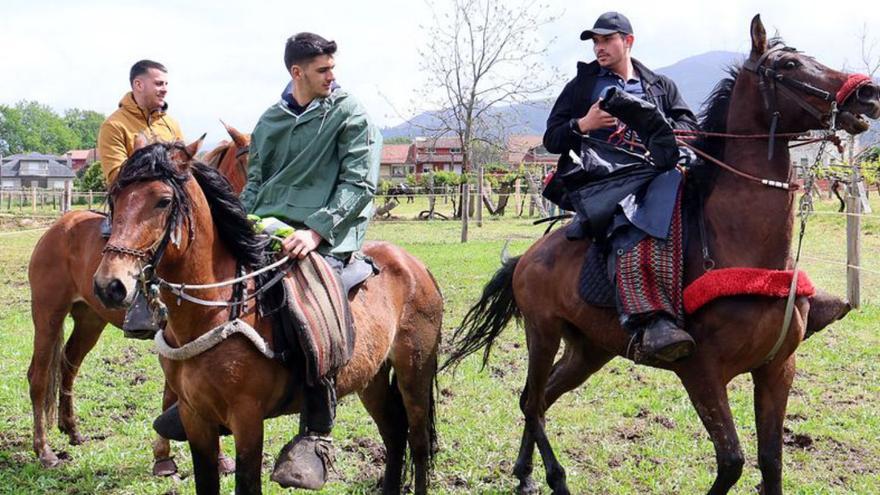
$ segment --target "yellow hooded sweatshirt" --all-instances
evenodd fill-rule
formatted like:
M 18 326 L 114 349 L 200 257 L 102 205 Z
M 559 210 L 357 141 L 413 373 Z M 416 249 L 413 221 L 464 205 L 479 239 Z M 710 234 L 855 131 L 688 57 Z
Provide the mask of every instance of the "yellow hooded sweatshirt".
M 175 141 L 184 139 L 178 123 L 164 112 L 167 110 L 167 104 L 161 109 L 153 111 L 149 116 L 137 105 L 132 92 L 128 92 L 119 102 L 119 108 L 104 121 L 100 128 L 97 143 L 97 153 L 101 163 L 103 173 L 108 186 L 113 183 L 120 167 L 133 153 L 134 140 L 138 133 L 143 133 L 149 141 Z

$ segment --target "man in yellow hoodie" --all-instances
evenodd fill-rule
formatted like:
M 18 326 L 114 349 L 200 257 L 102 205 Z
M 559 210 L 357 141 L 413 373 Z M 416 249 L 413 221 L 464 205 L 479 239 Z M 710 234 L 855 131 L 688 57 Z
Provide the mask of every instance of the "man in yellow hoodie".
M 134 64 L 130 71 L 130 79 L 131 91 L 124 95 L 119 103 L 119 108 L 104 121 L 99 131 L 97 146 L 97 152 L 102 165 L 102 170 L 108 186 L 115 180 L 118 170 L 133 152 L 134 141 L 137 134 L 144 134 L 149 141 L 175 141 L 184 139 L 178 123 L 166 113 L 168 105 L 165 101 L 168 87 L 167 70 L 162 64 L 149 60 L 141 60 Z

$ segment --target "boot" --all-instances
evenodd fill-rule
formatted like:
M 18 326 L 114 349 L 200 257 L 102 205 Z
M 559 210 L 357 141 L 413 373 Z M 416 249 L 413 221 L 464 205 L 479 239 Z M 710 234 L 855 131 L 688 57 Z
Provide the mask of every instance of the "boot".
M 153 425 L 154 431 L 164 438 L 177 441 L 187 441 L 187 436 L 181 419 L 178 405 L 180 404 L 177 402 L 164 411 L 154 420 Z M 232 433 L 225 425 L 220 425 L 219 432 L 222 437 Z
M 321 490 L 328 478 L 328 472 L 333 463 L 332 439 L 328 436 L 317 434 L 313 432 L 306 432 L 298 435 L 283 447 L 275 464 L 271 479 L 285 488 L 297 488 L 313 490 Z
M 690 356 L 695 348 L 695 342 L 689 334 L 677 327 L 673 321 L 665 316 L 658 316 L 644 327 L 642 336 L 641 351 L 648 357 L 667 362 L 673 362 Z
M 637 133 L 642 142 L 648 150 L 649 156 L 655 167 L 665 170 L 675 167 L 679 158 L 679 153 L 672 127 L 654 104 L 631 95 L 616 87 L 612 86 L 605 91 L 605 95 L 599 104 L 600 108 L 617 118 Z

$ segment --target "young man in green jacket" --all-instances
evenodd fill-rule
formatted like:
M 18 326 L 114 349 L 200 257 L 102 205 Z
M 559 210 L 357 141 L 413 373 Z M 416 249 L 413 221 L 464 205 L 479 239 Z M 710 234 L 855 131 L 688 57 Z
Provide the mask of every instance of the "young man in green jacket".
M 338 273 L 353 253 L 362 247 L 367 225 L 372 214 L 372 200 L 378 180 L 381 151 L 381 136 L 361 105 L 351 96 L 336 85 L 334 76 L 336 43 L 311 33 L 298 33 L 287 40 L 284 60 L 292 80 L 282 95 L 282 99 L 263 113 L 252 134 L 247 184 L 241 196 L 247 211 L 262 217 L 275 217 L 297 229 L 282 243 L 284 251 L 292 257 L 302 258 L 316 249 Z M 286 487 L 320 489 L 326 480 L 328 451 L 331 447 L 329 436 L 335 416 L 336 395 L 332 378 L 326 378 L 314 386 L 306 386 L 299 435 L 282 451 L 271 479 Z

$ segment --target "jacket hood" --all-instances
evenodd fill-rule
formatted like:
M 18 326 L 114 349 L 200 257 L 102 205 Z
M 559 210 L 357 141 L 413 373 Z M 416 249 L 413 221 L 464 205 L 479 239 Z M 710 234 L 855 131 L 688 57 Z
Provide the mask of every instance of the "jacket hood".
M 331 94 L 326 97 L 320 99 L 323 100 L 330 100 L 331 103 L 340 97 L 346 94 L 341 90 L 341 86 L 334 81 L 331 84 Z M 285 95 L 291 94 L 293 90 L 293 81 L 289 81 L 286 85 L 280 96 L 283 102 Z
M 133 95 L 133 92 L 129 91 L 122 98 L 119 102 L 118 107 L 122 108 L 129 112 L 139 116 L 144 116 L 144 112 L 138 105 Z M 162 117 L 167 112 L 168 104 L 166 101 L 160 109 L 153 111 L 154 117 Z

